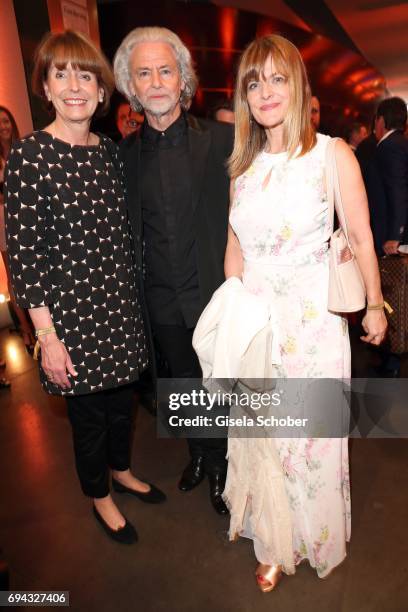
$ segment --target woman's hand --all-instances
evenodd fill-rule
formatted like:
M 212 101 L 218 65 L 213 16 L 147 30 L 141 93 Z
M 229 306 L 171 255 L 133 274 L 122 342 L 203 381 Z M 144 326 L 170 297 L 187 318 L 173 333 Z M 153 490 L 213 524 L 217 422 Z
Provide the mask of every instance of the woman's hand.
M 71 384 L 68 378 L 67 373 L 75 377 L 77 373 L 73 366 L 72 362 L 64 344 L 58 338 L 56 334 L 50 333 L 39 337 L 41 349 L 41 363 L 43 370 L 49 381 L 63 389 L 67 389 L 71 388 Z
M 384 339 L 386 334 L 388 323 L 383 309 L 379 310 L 367 310 L 362 322 L 362 326 L 367 335 L 359 337 L 363 341 L 375 345 L 379 345 Z

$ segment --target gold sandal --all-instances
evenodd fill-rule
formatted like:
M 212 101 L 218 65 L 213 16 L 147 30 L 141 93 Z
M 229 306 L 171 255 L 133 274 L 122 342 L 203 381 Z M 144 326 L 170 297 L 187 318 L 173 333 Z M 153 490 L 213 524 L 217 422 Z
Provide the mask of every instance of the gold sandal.
M 272 566 L 260 563 L 256 570 L 256 575 L 257 583 L 261 591 L 265 593 L 272 591 L 276 587 L 280 581 L 282 576 L 282 566 Z

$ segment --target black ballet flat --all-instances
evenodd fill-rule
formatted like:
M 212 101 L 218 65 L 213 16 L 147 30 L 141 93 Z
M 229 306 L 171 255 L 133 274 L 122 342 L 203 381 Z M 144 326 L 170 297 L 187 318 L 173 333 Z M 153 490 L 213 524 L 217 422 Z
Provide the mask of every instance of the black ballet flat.
M 112 478 L 112 485 L 115 492 L 120 493 L 126 493 L 134 496 L 146 503 L 155 504 L 162 503 L 167 499 L 165 494 L 151 483 L 147 483 L 150 487 L 149 491 L 145 493 L 134 490 L 123 485 L 118 481 Z
M 101 525 L 104 530 L 110 538 L 119 543 L 129 545 L 137 542 L 138 538 L 137 532 L 131 523 L 127 521 L 126 516 L 125 518 L 126 522 L 124 526 L 117 530 L 112 529 L 105 521 L 98 511 L 94 504 L 93 508 L 93 512 L 96 518 Z

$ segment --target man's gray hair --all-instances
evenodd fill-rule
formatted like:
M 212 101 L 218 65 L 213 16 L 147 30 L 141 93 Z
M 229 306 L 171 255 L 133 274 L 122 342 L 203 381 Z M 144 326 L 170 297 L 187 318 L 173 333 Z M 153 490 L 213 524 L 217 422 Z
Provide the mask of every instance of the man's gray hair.
M 113 65 L 117 89 L 126 96 L 134 110 L 140 112 L 142 107 L 138 99 L 130 92 L 129 83 L 131 77 L 129 64 L 130 56 L 135 46 L 140 43 L 149 42 L 158 42 L 165 43 L 171 46 L 175 54 L 176 61 L 178 66 L 182 81 L 185 83 L 185 87 L 180 96 L 180 101 L 182 108 L 187 110 L 196 91 L 198 83 L 198 79 L 194 69 L 190 52 L 177 35 L 169 29 L 160 27 L 140 27 L 131 31 L 123 40 L 115 55 Z

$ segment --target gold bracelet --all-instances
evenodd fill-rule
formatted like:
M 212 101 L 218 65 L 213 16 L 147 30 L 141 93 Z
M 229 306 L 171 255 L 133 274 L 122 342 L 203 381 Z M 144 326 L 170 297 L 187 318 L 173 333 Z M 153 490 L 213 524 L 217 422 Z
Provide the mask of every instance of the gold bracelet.
M 41 336 L 56 332 L 55 328 L 52 324 L 52 326 L 45 328 L 38 329 L 35 331 L 35 335 L 37 339 L 37 340 L 34 347 L 33 358 L 38 361 L 38 355 L 41 349 L 40 343 L 38 339 Z
M 376 304 L 367 304 L 367 310 L 381 310 L 385 308 L 387 310 L 388 314 L 392 314 L 393 310 L 389 303 L 385 301 L 382 302 L 384 303 Z
M 45 335 L 56 332 L 55 328 L 52 324 L 52 326 L 45 328 L 38 329 L 35 331 L 35 335 L 37 338 L 43 335 Z

